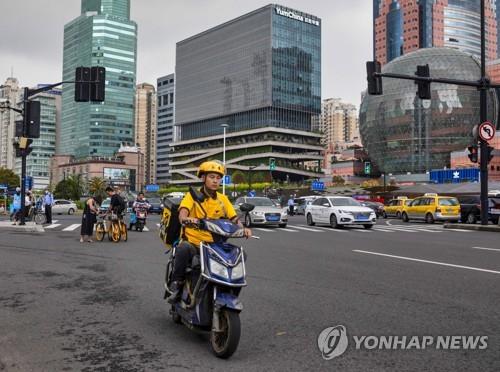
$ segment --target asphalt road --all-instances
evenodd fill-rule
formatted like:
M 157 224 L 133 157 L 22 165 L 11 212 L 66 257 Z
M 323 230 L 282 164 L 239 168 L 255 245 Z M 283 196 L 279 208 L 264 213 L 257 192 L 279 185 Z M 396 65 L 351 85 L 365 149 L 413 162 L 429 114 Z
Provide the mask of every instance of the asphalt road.
M 43 233 L 0 230 L 0 371 L 180 371 L 184 370 L 279 371 L 328 370 L 366 371 L 500 371 L 500 241 L 497 233 L 443 230 L 441 225 L 382 220 L 370 231 L 357 228 L 334 230 L 326 226 L 307 227 L 302 216 L 291 218 L 288 228 L 253 228 L 260 240 L 242 241 L 248 252 L 247 272 L 249 286 L 243 290 L 242 335 L 238 350 L 229 361 L 218 360 L 211 354 L 208 339 L 172 322 L 163 298 L 164 251 L 156 234 L 157 215 L 147 221 L 150 231 L 130 234 L 127 243 L 79 243 L 79 216 L 54 216 L 55 223 Z M 356 349 L 353 337 L 370 336 L 488 336 L 485 350 L 438 350 L 434 348 L 403 350 Z M 349 340 L 347 351 L 336 359 L 324 360 L 317 346 L 318 336 L 323 329 L 338 325 L 345 326 Z

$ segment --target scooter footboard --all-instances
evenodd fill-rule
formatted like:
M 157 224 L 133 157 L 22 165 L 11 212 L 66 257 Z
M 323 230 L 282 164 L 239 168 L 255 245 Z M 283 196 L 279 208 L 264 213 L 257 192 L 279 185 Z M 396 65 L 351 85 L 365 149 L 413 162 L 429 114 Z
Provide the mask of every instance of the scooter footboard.
M 243 305 L 239 298 L 235 295 L 231 293 L 219 291 L 217 291 L 215 301 L 215 305 L 220 308 L 227 308 L 235 311 L 240 312 L 243 310 Z

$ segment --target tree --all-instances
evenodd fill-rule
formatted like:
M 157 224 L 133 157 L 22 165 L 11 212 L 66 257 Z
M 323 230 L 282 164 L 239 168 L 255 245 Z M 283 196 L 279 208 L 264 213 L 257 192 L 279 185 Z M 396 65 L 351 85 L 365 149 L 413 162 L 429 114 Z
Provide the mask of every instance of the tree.
M 340 185 L 344 185 L 345 183 L 345 179 L 340 176 L 336 175 L 332 177 L 332 182 L 335 184 Z
M 241 171 L 237 170 L 232 173 L 232 182 L 236 184 L 238 184 L 245 183 L 246 181 L 244 173 Z
M 60 181 L 56 186 L 54 192 L 54 196 L 57 198 L 76 200 L 79 200 L 83 192 L 83 188 L 82 179 L 81 175 L 71 175 L 64 180 Z
M 88 189 L 91 194 L 96 197 L 99 197 L 104 200 L 106 198 L 106 194 L 105 190 L 107 186 L 107 182 L 102 178 L 98 177 L 93 177 L 95 178 L 90 179 L 88 183 Z
M 20 180 L 19 176 L 15 174 L 12 170 L 2 167 L 0 167 L 0 184 L 4 184 L 11 187 L 15 187 L 20 186 Z

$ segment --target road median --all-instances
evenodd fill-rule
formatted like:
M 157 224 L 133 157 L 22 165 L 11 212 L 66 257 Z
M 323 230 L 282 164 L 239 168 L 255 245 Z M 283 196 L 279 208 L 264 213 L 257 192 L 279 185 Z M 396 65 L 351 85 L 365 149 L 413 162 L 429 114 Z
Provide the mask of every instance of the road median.
M 449 229 L 460 229 L 464 230 L 481 231 L 496 232 L 500 233 L 500 226 L 496 225 L 491 225 L 469 224 L 463 224 L 457 223 L 449 224 L 451 223 L 446 223 L 445 225 L 444 223 L 444 228 Z

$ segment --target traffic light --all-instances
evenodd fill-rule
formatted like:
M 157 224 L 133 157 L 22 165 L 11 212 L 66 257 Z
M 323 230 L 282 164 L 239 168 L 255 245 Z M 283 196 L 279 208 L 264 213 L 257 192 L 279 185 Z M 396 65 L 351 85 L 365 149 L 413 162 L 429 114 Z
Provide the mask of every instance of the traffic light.
M 33 142 L 33 139 L 25 137 L 20 137 L 19 142 L 14 143 L 14 145 L 16 152 L 16 157 L 27 156 L 32 152 L 33 148 L 30 147 Z
M 478 162 L 478 147 L 477 145 L 473 145 L 468 147 L 469 155 L 468 153 L 468 158 L 469 158 L 471 162 L 476 163 Z
M 276 162 L 275 158 L 269 158 L 269 168 L 271 171 L 275 170 L 276 166 Z
M 105 99 L 105 67 L 92 67 L 91 70 L 90 98 L 90 101 L 95 102 L 103 102 Z
M 90 87 L 91 73 L 91 69 L 87 67 L 77 67 L 75 75 L 75 96 L 74 98 L 75 102 L 88 102 L 90 98 Z
M 382 81 L 382 77 L 378 76 L 374 76 L 374 73 L 381 73 L 381 66 L 380 62 L 376 61 L 367 61 L 366 64 L 367 75 L 368 87 L 368 95 L 383 95 Z
M 487 158 L 488 164 L 491 161 L 494 156 L 493 153 L 494 149 L 495 148 L 491 146 L 487 146 L 486 149 L 486 154 L 485 154 Z
M 420 99 L 431 99 L 431 89 L 430 82 L 420 81 L 416 81 L 417 86 L 418 84 L 418 89 L 417 94 Z M 427 64 L 425 65 L 418 65 L 417 68 L 416 75 L 420 77 L 430 77 L 430 72 L 429 65 Z
M 370 175 L 371 173 L 371 163 L 369 162 L 365 162 L 364 165 L 364 172 L 366 175 Z
M 40 138 L 40 101 L 28 101 L 26 107 L 27 125 L 26 132 L 26 136 L 30 138 Z

